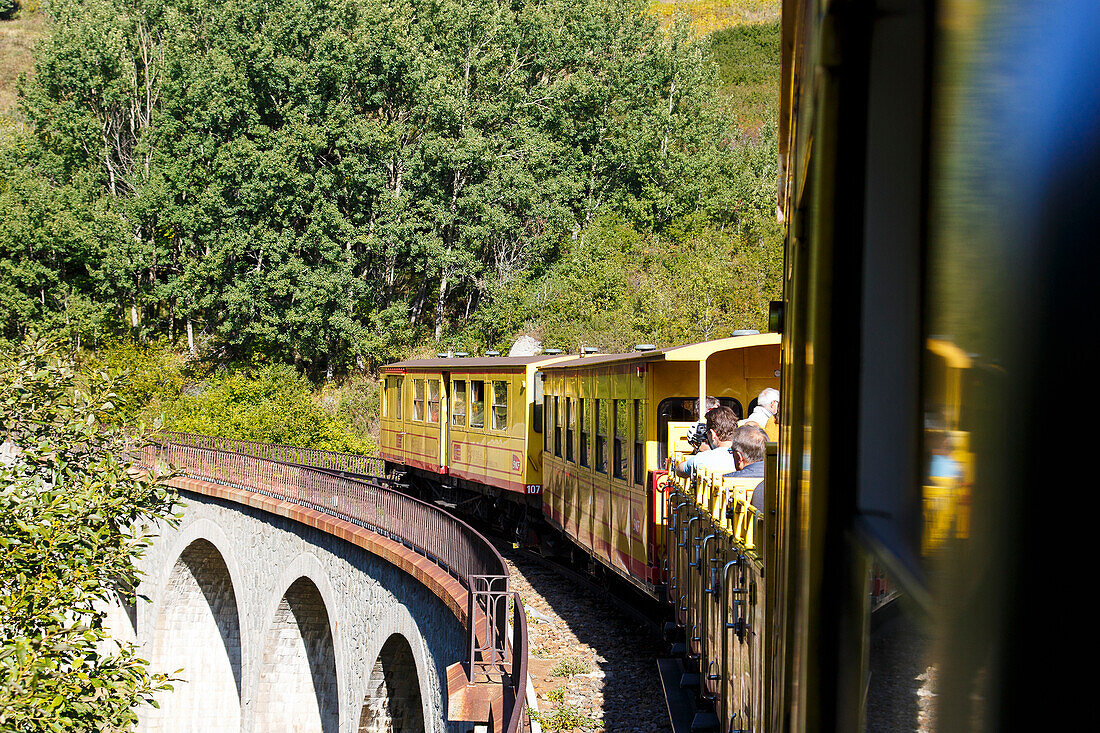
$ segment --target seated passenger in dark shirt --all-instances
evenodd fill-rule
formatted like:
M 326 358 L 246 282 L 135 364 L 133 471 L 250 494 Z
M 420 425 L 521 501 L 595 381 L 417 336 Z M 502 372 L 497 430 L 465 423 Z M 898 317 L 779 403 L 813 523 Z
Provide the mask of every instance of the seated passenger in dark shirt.
M 764 478 L 767 436 L 766 432 L 755 424 L 746 424 L 734 429 L 730 450 L 734 458 L 735 471 L 725 474 L 725 478 Z M 750 504 L 759 510 L 763 510 L 763 480 L 754 489 Z

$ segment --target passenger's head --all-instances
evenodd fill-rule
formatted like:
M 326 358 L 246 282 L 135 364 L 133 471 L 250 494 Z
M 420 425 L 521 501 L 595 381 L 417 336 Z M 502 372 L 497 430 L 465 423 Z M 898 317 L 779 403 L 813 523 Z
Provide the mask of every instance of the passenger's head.
M 778 414 L 778 408 L 780 397 L 780 392 L 776 389 L 768 387 L 761 391 L 757 398 L 757 403 L 766 408 L 774 414 Z
M 706 414 L 706 421 L 708 436 L 712 442 L 712 447 L 715 442 L 724 443 L 730 441 L 737 426 L 737 417 L 733 410 L 724 406 L 718 406 Z
M 768 438 L 766 432 L 754 424 L 746 424 L 734 430 L 732 436 L 732 445 L 730 450 L 734 455 L 739 470 L 743 467 L 764 459 L 766 455 L 766 445 Z
M 705 400 L 705 408 L 703 412 L 704 420 L 707 413 L 721 405 L 720 401 L 715 396 L 707 396 Z M 693 408 L 697 415 L 698 414 L 699 400 L 693 400 Z

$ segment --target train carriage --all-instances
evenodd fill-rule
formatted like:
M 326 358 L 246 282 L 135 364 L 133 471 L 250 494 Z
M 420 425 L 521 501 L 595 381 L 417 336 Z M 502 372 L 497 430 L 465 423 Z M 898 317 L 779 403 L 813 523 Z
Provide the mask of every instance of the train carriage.
M 389 364 L 382 368 L 381 454 L 386 461 L 416 470 L 448 485 L 520 495 L 537 495 L 541 490 L 541 442 L 538 435 L 541 421 L 533 419 L 540 403 L 541 383 L 535 380 L 536 367 L 562 357 L 544 356 L 418 359 Z
M 577 357 L 539 367 L 543 378 L 544 408 L 543 517 L 571 538 L 593 558 L 626 577 L 651 595 L 663 581 L 662 552 L 664 516 L 658 480 L 669 457 L 682 447 L 687 428 L 702 418 L 700 407 L 710 395 L 746 414 L 754 398 L 765 387 L 779 387 L 779 335 L 756 333 L 666 349 Z

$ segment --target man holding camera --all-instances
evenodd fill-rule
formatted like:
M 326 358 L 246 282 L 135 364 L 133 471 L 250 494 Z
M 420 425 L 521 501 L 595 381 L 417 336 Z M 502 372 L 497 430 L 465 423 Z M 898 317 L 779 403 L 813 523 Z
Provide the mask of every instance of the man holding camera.
M 732 445 L 733 433 L 737 426 L 737 414 L 729 407 L 722 406 L 710 410 L 706 415 L 706 439 L 710 449 L 691 456 L 676 466 L 675 471 L 679 476 L 689 476 L 699 469 L 704 469 L 721 474 L 735 470 L 734 457 L 729 450 Z

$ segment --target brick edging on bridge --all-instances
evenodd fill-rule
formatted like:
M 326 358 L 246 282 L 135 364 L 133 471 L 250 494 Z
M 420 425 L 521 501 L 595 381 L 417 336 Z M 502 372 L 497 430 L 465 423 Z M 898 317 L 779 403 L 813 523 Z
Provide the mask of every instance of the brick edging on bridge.
M 434 562 L 399 543 L 353 523 L 313 509 L 244 489 L 210 482 L 199 479 L 178 476 L 165 481 L 169 486 L 251 507 L 275 515 L 290 519 L 351 543 L 386 561 L 409 575 L 439 598 L 452 612 L 461 624 L 467 624 L 467 591 L 461 583 Z

